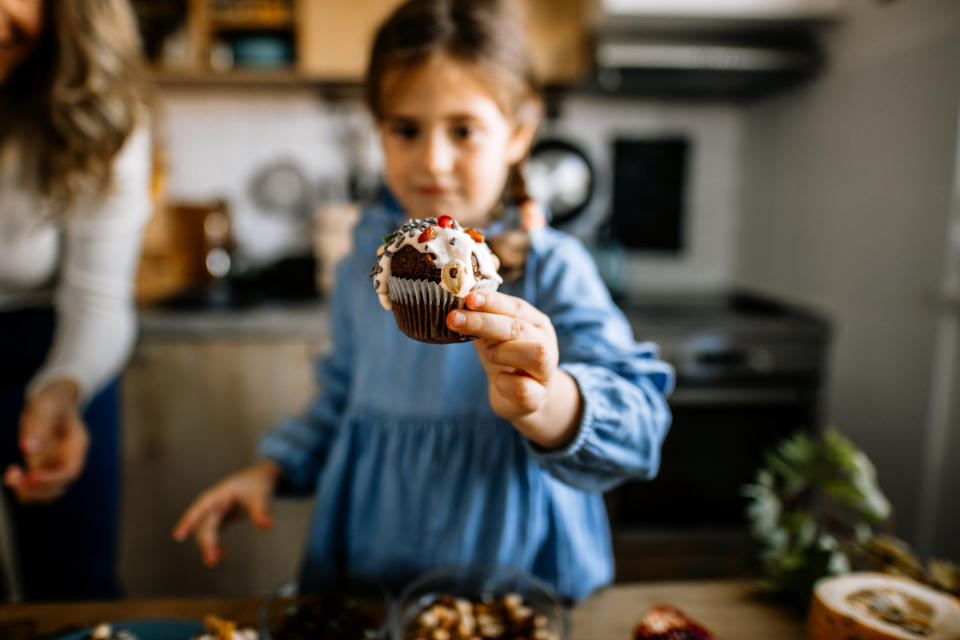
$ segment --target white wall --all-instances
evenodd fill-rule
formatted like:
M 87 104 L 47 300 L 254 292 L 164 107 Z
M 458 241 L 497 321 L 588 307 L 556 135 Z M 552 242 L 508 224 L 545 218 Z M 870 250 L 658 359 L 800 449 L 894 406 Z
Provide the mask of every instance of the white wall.
M 369 166 L 378 167 L 380 161 L 369 121 L 360 102 L 325 103 L 311 89 L 186 89 L 166 89 L 163 94 L 171 168 L 168 197 L 174 200 L 206 200 L 224 196 L 230 204 L 238 243 L 244 254 L 259 262 L 304 245 L 311 235 L 294 222 L 258 211 L 247 192 L 247 181 L 264 164 L 279 159 L 292 159 L 315 181 L 344 174 L 347 159 L 342 134 L 347 129 L 368 132 L 360 141 L 362 158 Z M 629 291 L 703 289 L 729 284 L 732 276 L 738 173 L 737 157 L 742 111 L 733 105 L 668 103 L 645 100 L 626 101 L 609 98 L 573 97 L 564 103 L 560 120 L 544 127 L 542 134 L 565 136 L 582 145 L 606 175 L 614 137 L 621 135 L 634 137 L 676 135 L 687 136 L 691 142 L 687 203 L 686 248 L 680 257 L 636 254 L 629 257 L 625 277 Z M 601 193 L 595 205 L 592 226 L 606 213 L 610 194 Z
M 831 65 L 823 77 L 804 90 L 749 108 L 744 117 L 742 212 L 735 278 L 746 286 L 789 297 L 827 312 L 834 322 L 835 334 L 828 394 L 828 418 L 862 446 L 878 466 L 882 486 L 895 505 L 898 534 L 916 540 L 917 506 L 937 313 L 935 294 L 941 278 L 955 154 L 958 97 L 960 93 L 960 3 L 955 0 L 900 0 L 890 3 L 861 0 L 852 4 L 849 20 L 832 35 L 829 43 Z
M 330 103 L 322 101 L 314 90 L 307 88 L 191 88 L 166 88 L 162 101 L 170 166 L 168 198 L 173 201 L 205 201 L 222 197 L 228 200 L 238 246 L 244 255 L 256 262 L 268 260 L 290 251 L 310 248 L 309 220 L 297 220 L 263 211 L 255 205 L 248 192 L 250 179 L 265 165 L 280 160 L 292 161 L 305 173 L 314 189 L 319 189 L 322 181 L 332 180 L 342 185 L 350 153 L 358 152 L 369 161 L 373 140 L 368 136 L 359 140 L 349 137 L 359 131 L 369 132 L 366 114 L 357 104 Z

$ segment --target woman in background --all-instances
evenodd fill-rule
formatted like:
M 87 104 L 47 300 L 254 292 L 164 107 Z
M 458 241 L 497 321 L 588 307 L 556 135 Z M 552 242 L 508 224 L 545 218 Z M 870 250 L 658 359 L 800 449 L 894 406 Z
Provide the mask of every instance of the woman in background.
M 119 486 L 116 376 L 128 357 L 135 335 L 135 313 L 132 298 L 142 227 L 150 211 L 151 144 L 143 92 L 140 42 L 133 13 L 125 0 L 0 0 L 0 465 L 16 549 L 15 566 L 26 599 L 103 598 L 119 595 L 115 567 Z

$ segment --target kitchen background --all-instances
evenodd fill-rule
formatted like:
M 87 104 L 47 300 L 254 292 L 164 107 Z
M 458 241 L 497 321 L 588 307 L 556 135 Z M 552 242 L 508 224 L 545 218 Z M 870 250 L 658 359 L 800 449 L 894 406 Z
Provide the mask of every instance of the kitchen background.
M 752 474 L 763 448 L 795 429 L 836 425 L 869 454 L 896 512 L 896 532 L 923 552 L 960 559 L 960 470 L 952 461 L 960 458 L 960 313 L 960 4 L 953 0 L 762 0 L 716 3 L 640 0 L 528 0 L 535 53 L 548 78 L 550 114 L 540 138 L 568 142 L 586 158 L 593 173 L 590 202 L 574 209 L 565 226 L 588 242 L 640 339 L 657 339 L 682 376 L 661 484 L 626 489 L 610 497 L 621 578 L 741 574 L 749 565 L 737 486 Z M 169 539 L 174 519 L 200 489 L 249 460 L 256 437 L 283 415 L 300 410 L 312 394 L 311 358 L 329 347 L 323 296 L 310 297 L 315 267 L 320 277 L 342 247 L 358 201 L 374 193 L 379 163 L 376 141 L 356 90 L 367 38 L 392 1 L 261 3 L 281 7 L 268 28 L 225 18 L 232 3 L 195 0 L 178 3 L 137 2 L 151 47 L 165 69 L 156 73 L 164 119 L 164 171 L 158 175 L 158 213 L 148 230 L 141 273 L 142 336 L 124 381 L 126 489 L 122 573 L 131 595 L 237 593 L 268 590 L 293 577 L 310 513 L 308 502 L 284 501 L 273 532 L 229 531 L 225 565 L 201 571 L 198 552 Z M 696 503 L 696 490 L 713 483 L 727 493 Z

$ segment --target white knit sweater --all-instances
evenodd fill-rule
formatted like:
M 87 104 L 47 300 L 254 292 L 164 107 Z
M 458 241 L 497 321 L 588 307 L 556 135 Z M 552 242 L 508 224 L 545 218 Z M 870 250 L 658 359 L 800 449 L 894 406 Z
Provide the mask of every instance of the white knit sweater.
M 19 182 L 16 151 L 7 147 L 0 155 L 0 312 L 52 300 L 55 307 L 57 319 L 53 344 L 46 361 L 29 385 L 31 392 L 54 378 L 69 377 L 78 383 L 83 403 L 120 371 L 131 351 L 136 331 L 136 316 L 132 289 L 140 250 L 142 228 L 150 212 L 151 141 L 147 127 L 135 128 L 114 160 L 112 191 L 99 200 L 78 203 L 59 226 L 45 221 L 43 199 Z

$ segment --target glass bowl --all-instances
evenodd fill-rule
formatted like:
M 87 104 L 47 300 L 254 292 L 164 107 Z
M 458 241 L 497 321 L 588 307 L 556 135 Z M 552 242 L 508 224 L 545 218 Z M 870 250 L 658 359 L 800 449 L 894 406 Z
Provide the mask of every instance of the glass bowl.
M 312 583 L 308 591 L 302 591 L 296 583 L 285 584 L 263 603 L 259 618 L 260 635 L 263 640 L 386 640 L 387 636 L 387 625 L 390 607 L 386 591 L 375 581 L 357 577 L 324 578 L 319 584 Z
M 390 632 L 391 640 L 408 640 L 433 639 L 437 629 L 444 628 L 439 637 L 458 638 L 482 638 L 505 637 L 535 640 L 569 640 L 569 622 L 568 613 L 559 596 L 551 586 L 527 573 L 510 567 L 455 566 L 442 568 L 426 573 L 406 587 L 391 609 Z

